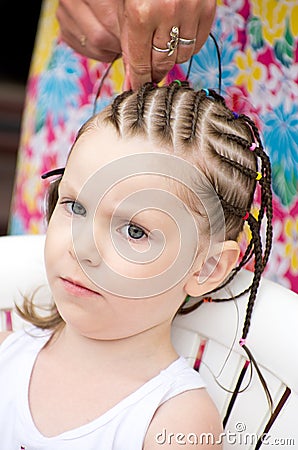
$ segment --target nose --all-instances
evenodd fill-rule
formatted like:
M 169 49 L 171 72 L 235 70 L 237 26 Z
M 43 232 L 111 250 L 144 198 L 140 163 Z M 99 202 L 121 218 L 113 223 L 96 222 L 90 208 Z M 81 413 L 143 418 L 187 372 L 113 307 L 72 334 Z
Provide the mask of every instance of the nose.
M 96 267 L 100 265 L 102 260 L 100 253 L 93 238 L 93 233 L 87 232 L 83 230 L 72 230 L 72 233 L 69 245 L 69 252 L 73 258 L 77 260 L 81 264 L 86 265 L 92 267 Z

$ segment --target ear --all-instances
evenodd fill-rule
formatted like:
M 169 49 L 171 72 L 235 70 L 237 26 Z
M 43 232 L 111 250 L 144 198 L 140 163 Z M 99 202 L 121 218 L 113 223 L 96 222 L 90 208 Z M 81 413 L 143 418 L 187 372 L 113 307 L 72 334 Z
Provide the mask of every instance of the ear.
M 187 281 L 184 287 L 186 294 L 192 297 L 199 297 L 214 289 L 222 283 L 230 273 L 235 266 L 238 260 L 240 251 L 239 244 L 235 241 L 226 241 L 216 248 L 208 258 L 201 266 L 200 268 L 193 273 Z

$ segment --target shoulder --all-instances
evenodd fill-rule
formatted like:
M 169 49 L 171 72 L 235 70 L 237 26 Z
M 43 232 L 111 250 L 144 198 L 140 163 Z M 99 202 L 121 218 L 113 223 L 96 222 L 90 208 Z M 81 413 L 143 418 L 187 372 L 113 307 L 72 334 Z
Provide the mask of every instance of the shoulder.
M 176 396 L 162 404 L 156 412 L 149 427 L 145 438 L 143 450 L 172 449 L 181 449 L 181 445 L 184 449 L 194 449 L 209 450 L 211 446 L 217 450 L 222 450 L 221 435 L 223 431 L 222 424 L 218 411 L 205 388 L 190 390 Z
M 0 332 L 0 346 L 6 338 L 13 332 L 11 331 L 6 331 L 4 332 Z

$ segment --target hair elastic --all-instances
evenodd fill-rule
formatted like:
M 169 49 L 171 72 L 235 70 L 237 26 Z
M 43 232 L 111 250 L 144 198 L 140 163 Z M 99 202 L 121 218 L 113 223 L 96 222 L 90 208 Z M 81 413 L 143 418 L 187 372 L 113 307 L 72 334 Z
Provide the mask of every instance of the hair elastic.
M 242 338 L 239 340 L 239 344 L 242 348 L 245 344 L 246 346 L 246 339 Z
M 242 218 L 244 221 L 248 219 L 249 217 L 249 212 L 247 211 L 246 213 Z
M 206 96 L 209 96 L 210 94 L 208 89 L 206 88 L 201 89 L 206 93 Z
M 181 88 L 182 84 L 181 81 L 178 79 L 173 80 L 174 83 L 177 83 Z
M 204 297 L 203 300 L 204 303 L 211 303 L 212 301 L 212 297 Z
M 51 170 L 41 175 L 41 178 L 44 179 L 48 178 L 55 175 L 63 175 L 65 170 L 65 168 L 58 168 Z
M 188 295 L 185 297 L 184 304 L 185 304 L 189 302 L 191 298 L 190 295 Z
M 256 179 L 257 181 L 261 179 L 262 178 L 262 174 L 260 172 L 256 172 Z
M 259 145 L 258 143 L 253 142 L 249 148 L 249 150 L 253 151 L 260 146 Z
M 233 111 L 232 113 L 235 119 L 238 119 L 239 118 L 239 114 L 238 113 Z

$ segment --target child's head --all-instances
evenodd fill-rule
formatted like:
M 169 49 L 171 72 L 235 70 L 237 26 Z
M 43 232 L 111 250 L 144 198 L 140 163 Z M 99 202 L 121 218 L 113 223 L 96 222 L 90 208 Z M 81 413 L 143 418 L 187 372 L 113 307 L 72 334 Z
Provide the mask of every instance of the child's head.
M 255 259 L 255 272 L 243 334 L 244 339 L 248 331 L 251 312 L 261 274 L 268 258 L 271 244 L 271 210 L 270 165 L 254 123 L 246 116 L 234 114 L 226 106 L 223 99 L 213 91 L 201 90 L 197 92 L 181 82 L 174 82 L 169 86 L 157 87 L 148 82 L 136 93 L 129 91 L 118 96 L 110 106 L 83 125 L 71 150 L 62 179 L 52 183 L 48 211 L 49 226 L 47 238 L 46 253 L 49 281 L 55 294 L 73 287 L 66 282 L 81 280 L 84 273 L 84 285 L 105 295 L 110 299 L 116 325 L 121 336 L 121 316 L 137 332 L 173 317 L 187 295 L 200 298 L 212 292 L 228 278 L 238 259 L 239 251 L 237 240 L 246 220 L 250 226 L 251 242 L 238 267 L 242 267 L 253 254 Z M 257 220 L 250 212 L 258 182 L 261 190 L 261 204 Z M 268 217 L 266 246 L 263 252 L 260 237 L 260 225 L 266 211 Z M 129 318 L 127 310 L 145 323 L 138 329 L 134 320 Z M 67 320 L 68 308 L 58 304 L 59 313 Z M 64 285 L 57 288 L 55 278 L 65 278 Z M 70 255 L 69 263 L 62 257 L 66 252 Z M 116 310 L 119 306 L 121 310 L 118 323 Z M 95 327 L 98 310 L 94 307 Z M 79 312 L 84 315 L 83 305 Z

